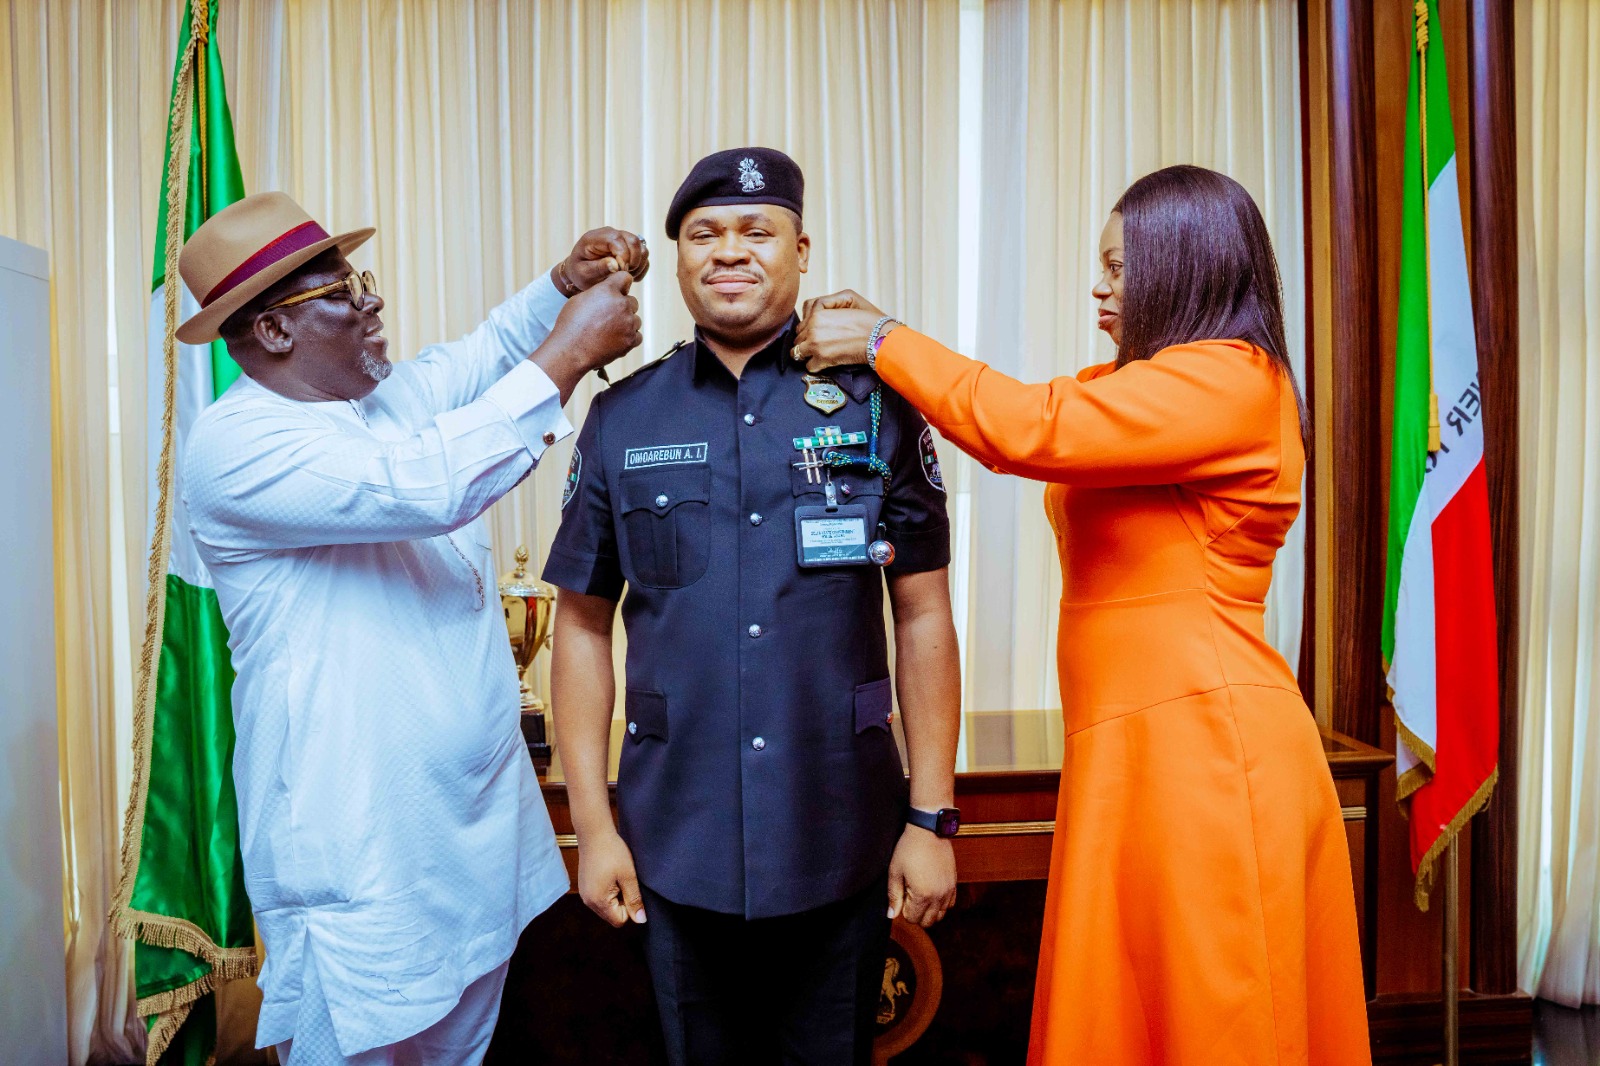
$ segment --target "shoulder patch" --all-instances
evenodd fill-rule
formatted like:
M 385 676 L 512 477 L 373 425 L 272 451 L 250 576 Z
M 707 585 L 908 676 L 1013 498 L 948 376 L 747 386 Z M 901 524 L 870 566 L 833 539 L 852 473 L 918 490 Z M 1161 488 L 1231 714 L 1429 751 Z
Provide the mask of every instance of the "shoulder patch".
M 582 458 L 581 451 L 575 446 L 571 458 L 564 486 L 560 509 L 564 510 L 574 497 L 581 478 Z
M 942 472 L 933 439 L 931 427 L 925 426 L 919 438 L 919 462 L 923 473 L 931 486 L 942 493 L 946 492 L 942 477 Z

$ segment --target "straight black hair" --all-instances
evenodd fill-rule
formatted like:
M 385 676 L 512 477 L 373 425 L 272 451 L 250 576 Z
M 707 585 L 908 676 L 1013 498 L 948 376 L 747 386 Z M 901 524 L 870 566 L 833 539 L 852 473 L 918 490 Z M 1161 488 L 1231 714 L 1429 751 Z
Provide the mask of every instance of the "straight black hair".
M 1123 219 L 1124 287 L 1121 303 L 1122 336 L 1117 365 L 1151 357 L 1165 347 L 1203 340 L 1243 340 L 1266 352 L 1287 379 L 1296 399 L 1303 444 L 1309 439 L 1308 411 L 1288 358 L 1283 322 L 1280 274 L 1266 226 L 1254 200 L 1237 181 L 1221 173 L 1189 164 L 1160 169 L 1135 181 L 1112 208 Z

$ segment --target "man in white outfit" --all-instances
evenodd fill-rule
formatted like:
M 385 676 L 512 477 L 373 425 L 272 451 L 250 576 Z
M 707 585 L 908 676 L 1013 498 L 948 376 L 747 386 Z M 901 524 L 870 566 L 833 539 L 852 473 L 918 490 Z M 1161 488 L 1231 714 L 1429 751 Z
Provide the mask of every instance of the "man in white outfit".
M 188 344 L 223 337 L 244 374 L 194 423 L 182 461 L 188 515 L 228 627 L 234 669 L 235 773 L 247 890 L 266 951 L 257 1046 L 274 1045 L 286 1066 L 478 1063 L 492 1035 L 509 957 L 525 924 L 568 890 L 567 877 L 519 729 L 517 685 L 481 514 L 531 472 L 545 449 L 573 430 L 560 409 L 578 380 L 639 344 L 639 318 L 628 286 L 649 266 L 642 240 L 618 230 L 591 230 L 563 262 L 491 312 L 487 321 L 461 340 L 428 348 L 415 361 L 389 363 L 373 276 L 354 272 L 344 257 L 374 231 L 329 235 L 286 195 L 266 192 L 235 203 L 200 227 L 183 249 L 179 272 L 204 309 L 178 331 Z

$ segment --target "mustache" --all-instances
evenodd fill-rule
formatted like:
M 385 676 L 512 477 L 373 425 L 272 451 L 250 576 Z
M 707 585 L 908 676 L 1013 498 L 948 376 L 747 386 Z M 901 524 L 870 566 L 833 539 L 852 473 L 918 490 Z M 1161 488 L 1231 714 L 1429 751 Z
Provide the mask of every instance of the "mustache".
M 722 269 L 717 269 L 702 275 L 702 281 L 708 284 L 729 280 L 744 280 L 759 284 L 763 279 L 763 275 L 753 272 Z

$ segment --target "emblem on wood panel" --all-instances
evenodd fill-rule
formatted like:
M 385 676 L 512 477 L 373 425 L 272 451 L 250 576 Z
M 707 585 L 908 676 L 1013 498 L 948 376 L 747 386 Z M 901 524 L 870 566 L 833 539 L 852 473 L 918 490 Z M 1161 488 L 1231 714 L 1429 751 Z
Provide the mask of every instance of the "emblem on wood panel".
M 891 939 L 885 961 L 877 1015 L 877 1033 L 874 1043 L 874 1064 L 881 1064 L 912 1046 L 927 1030 L 937 1012 L 943 988 L 942 965 L 935 946 L 925 929 L 898 918 L 892 925 Z

